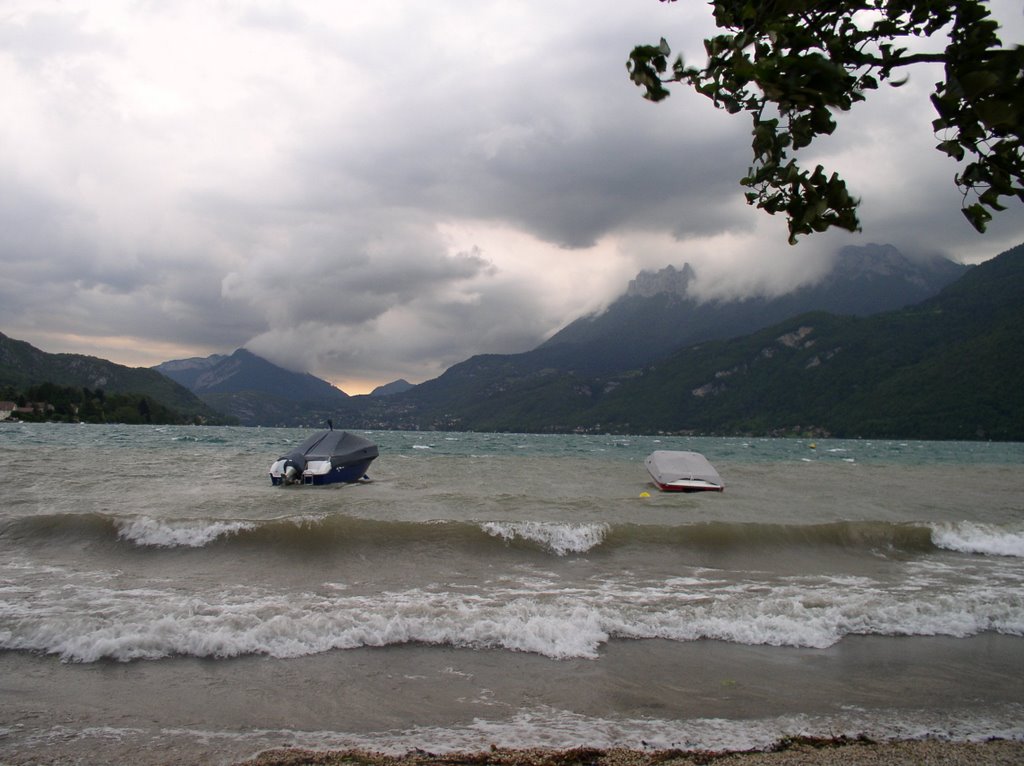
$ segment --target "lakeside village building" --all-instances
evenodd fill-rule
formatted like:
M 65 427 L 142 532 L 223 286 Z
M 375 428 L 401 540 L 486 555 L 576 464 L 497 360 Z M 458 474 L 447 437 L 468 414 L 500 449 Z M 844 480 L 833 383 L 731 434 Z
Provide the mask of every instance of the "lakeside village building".
M 37 403 L 33 406 L 18 407 L 15 402 L 7 401 L 0 401 L 0 421 L 17 419 L 17 414 L 22 413 L 30 414 L 36 411 L 52 411 L 53 407 L 46 403 Z

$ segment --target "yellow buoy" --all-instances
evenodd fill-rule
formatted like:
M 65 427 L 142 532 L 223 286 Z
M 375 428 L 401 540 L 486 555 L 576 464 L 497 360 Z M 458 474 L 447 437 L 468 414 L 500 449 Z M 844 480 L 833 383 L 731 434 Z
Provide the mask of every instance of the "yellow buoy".
M 651 496 L 650 495 L 647 491 L 642 491 L 639 496 L 642 498 L 646 498 Z

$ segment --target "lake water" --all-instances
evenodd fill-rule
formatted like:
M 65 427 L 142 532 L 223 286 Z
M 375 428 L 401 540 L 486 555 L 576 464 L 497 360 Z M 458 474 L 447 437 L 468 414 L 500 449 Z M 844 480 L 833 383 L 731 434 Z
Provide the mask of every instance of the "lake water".
M 581 745 L 705 749 L 761 747 L 790 734 L 1024 739 L 1024 444 L 393 432 L 364 432 L 381 447 L 367 483 L 327 487 L 271 487 L 269 463 L 310 433 L 288 429 L 2 424 L 0 441 L 0 762 L 232 763 L 268 747 L 363 748 L 391 752 Z M 727 484 L 724 493 L 660 494 L 649 481 L 642 459 L 655 449 L 694 449 L 708 456 Z

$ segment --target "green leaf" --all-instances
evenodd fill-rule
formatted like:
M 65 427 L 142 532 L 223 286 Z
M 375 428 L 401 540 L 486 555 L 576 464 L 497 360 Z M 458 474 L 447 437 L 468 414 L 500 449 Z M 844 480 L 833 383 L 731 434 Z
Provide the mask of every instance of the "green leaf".
M 716 0 L 712 10 L 719 33 L 703 41 L 708 60 L 703 67 L 686 67 L 678 57 L 667 76 L 669 47 L 663 37 L 656 46 L 636 46 L 626 68 L 646 99 L 657 101 L 668 96 L 667 83 L 683 82 L 730 114 L 746 111 L 753 121 L 753 166 L 740 183 L 749 190 L 744 199 L 770 214 L 786 213 L 792 242 L 798 236 L 835 227 L 858 231 L 857 209 L 859 202 L 834 173 L 829 179 L 819 166 L 811 176 L 799 168 L 799 155 L 819 137 L 838 131 L 837 113 L 848 111 L 885 81 L 895 88 L 905 84 L 919 63 L 944 65 L 929 99 L 937 115 L 932 123 L 937 149 L 965 167 L 954 177 L 964 196 L 963 215 L 981 232 L 994 211 L 1003 209 L 1002 196 L 1024 197 L 1024 45 L 1003 46 L 985 0 L 858 0 L 854 2 L 821 3 L 814 0 Z M 852 20 L 859 10 L 878 16 L 866 24 Z M 763 116 L 779 115 L 782 121 L 769 126 Z
M 940 142 L 936 147 L 936 148 L 959 161 L 964 159 L 965 154 L 964 149 L 958 141 L 952 140 Z
M 964 208 L 962 211 L 974 228 L 980 233 L 986 232 L 986 225 L 992 218 L 991 214 L 986 211 L 982 205 L 976 203 Z

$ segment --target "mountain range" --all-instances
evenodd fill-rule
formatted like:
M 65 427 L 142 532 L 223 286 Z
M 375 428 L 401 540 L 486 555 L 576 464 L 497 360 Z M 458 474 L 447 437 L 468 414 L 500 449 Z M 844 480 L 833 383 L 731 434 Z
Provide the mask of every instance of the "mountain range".
M 560 366 L 597 373 L 632 369 L 696 343 L 744 335 L 808 311 L 823 310 L 838 314 L 864 316 L 913 304 L 932 296 L 971 268 L 942 258 L 913 262 L 891 245 L 846 246 L 839 251 L 834 267 L 821 281 L 775 297 L 752 297 L 734 300 L 701 300 L 691 290 L 697 275 L 689 263 L 678 269 L 670 266 L 658 272 L 641 272 L 622 295 L 602 313 L 577 319 L 540 346 L 538 352 L 560 347 L 558 353 L 565 361 Z
M 815 432 L 840 436 L 1019 440 L 1024 438 L 1024 388 L 1020 383 L 1024 349 L 1024 244 L 974 268 L 936 296 L 909 307 L 864 318 L 843 317 L 821 312 L 804 314 L 749 336 L 692 347 L 667 359 L 602 398 L 578 422 L 600 422 L 607 428 L 641 432 L 655 429 L 737 433 Z
M 1024 409 L 1015 380 L 1022 355 L 1020 298 L 1023 294 L 1024 245 L 973 268 L 943 260 L 910 261 L 889 245 L 844 248 L 832 272 L 819 282 L 780 297 L 701 302 L 692 292 L 696 272 L 688 265 L 639 274 L 605 311 L 574 321 L 533 350 L 519 354 L 474 356 L 419 386 L 398 380 L 365 396 L 350 396 L 310 374 L 287 371 L 242 348 L 229 355 L 167 361 L 149 372 L 176 386 L 167 393 L 193 410 L 198 403 L 247 425 L 319 426 L 328 418 L 351 428 L 724 433 L 802 433 L 913 438 L 1024 439 Z M 11 376 L 10 340 L 0 335 L 0 384 L 39 376 Z M 114 364 L 75 355 L 49 355 L 33 350 L 44 357 L 76 357 L 73 365 L 47 368 L 55 376 L 92 363 Z M 75 380 L 115 379 L 108 373 Z M 33 370 L 16 359 L 14 369 Z
M 170 361 L 154 368 L 193 391 L 209 405 L 249 425 L 314 425 L 329 418 L 384 427 L 445 427 L 478 406 L 487 409 L 492 391 L 526 384 L 536 396 L 541 391 L 531 382 L 533 377 L 569 373 L 575 376 L 623 375 L 695 343 L 747 334 L 799 313 L 819 309 L 862 315 L 911 304 L 933 294 L 970 268 L 944 259 L 912 262 L 891 246 L 870 245 L 840 250 L 833 270 L 820 282 L 772 299 L 763 297 L 729 301 L 703 301 L 691 290 L 697 275 L 689 264 L 638 274 L 623 294 L 602 313 L 577 319 L 534 350 L 518 354 L 475 356 L 451 368 L 438 378 L 415 387 L 402 380 L 378 388 L 369 396 L 388 398 L 370 401 L 361 396 L 342 403 L 343 393 L 315 377 L 283 370 L 242 348 L 232 354 Z M 557 409 L 558 389 L 544 389 L 544 395 L 555 397 L 550 407 Z
M 930 299 L 869 316 L 842 315 L 821 311 L 803 313 L 752 333 L 699 342 L 634 368 L 604 373 L 598 365 L 575 368 L 538 365 L 538 353 L 556 361 L 555 344 L 515 357 L 476 357 L 388 402 L 387 410 L 363 410 L 364 425 L 494 431 L 575 431 L 784 434 L 917 438 L 1024 439 L 1024 388 L 1020 384 L 1024 340 L 1024 244 L 968 270 Z
M 241 347 L 229 355 L 217 355 L 164 362 L 153 369 L 186 387 L 212 408 L 231 415 L 244 425 L 321 425 L 348 398 L 347 394 L 331 384 L 310 374 L 289 371 L 270 362 Z
M 130 368 L 99 358 L 76 354 L 53 354 L 42 351 L 26 342 L 10 338 L 0 332 L 0 385 L 13 391 L 21 391 L 48 383 L 110 394 L 137 394 L 159 402 L 178 413 L 180 422 L 224 423 L 231 420 L 201 400 L 186 387 L 150 368 Z

